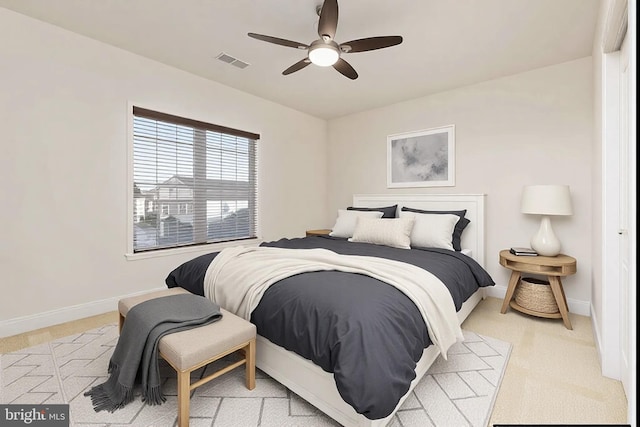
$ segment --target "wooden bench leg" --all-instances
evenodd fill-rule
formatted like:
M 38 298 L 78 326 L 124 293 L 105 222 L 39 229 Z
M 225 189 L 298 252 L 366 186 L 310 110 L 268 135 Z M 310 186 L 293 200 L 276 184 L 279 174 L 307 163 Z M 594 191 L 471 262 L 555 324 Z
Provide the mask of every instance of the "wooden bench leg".
M 189 427 L 190 409 L 190 371 L 178 371 L 177 376 L 178 388 L 177 392 L 178 404 L 178 427 Z
M 250 343 L 245 347 L 246 371 L 246 386 L 249 390 L 253 390 L 255 387 L 255 366 L 256 358 L 255 356 L 256 340 L 254 339 L 248 342 Z

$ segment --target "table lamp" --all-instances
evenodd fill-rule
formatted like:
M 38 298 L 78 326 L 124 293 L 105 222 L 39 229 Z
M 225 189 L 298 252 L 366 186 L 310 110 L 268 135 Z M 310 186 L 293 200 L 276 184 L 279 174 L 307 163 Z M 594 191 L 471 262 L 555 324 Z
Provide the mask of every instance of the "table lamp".
M 533 214 L 542 215 L 540 227 L 538 231 L 531 239 L 530 244 L 532 249 L 536 251 L 539 255 L 548 256 L 554 256 L 559 255 L 561 246 L 560 242 L 553 231 L 549 215 L 572 215 L 572 207 L 569 186 L 565 185 L 532 185 L 523 187 L 521 206 L 521 211 L 526 214 Z

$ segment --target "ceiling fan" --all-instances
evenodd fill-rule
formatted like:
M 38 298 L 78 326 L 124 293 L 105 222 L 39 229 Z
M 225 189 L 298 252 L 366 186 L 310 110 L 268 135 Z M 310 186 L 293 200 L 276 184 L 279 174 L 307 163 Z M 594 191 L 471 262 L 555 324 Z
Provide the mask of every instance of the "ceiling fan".
M 369 51 L 399 45 L 403 40 L 402 36 L 382 36 L 359 39 L 339 44 L 334 39 L 338 21 L 338 7 L 337 0 L 325 0 L 323 4 L 315 9 L 319 16 L 318 31 L 319 38 L 308 45 L 303 43 L 255 33 L 247 33 L 251 37 L 263 41 L 288 47 L 307 50 L 307 57 L 297 62 L 282 72 L 284 76 L 300 70 L 312 63 L 321 66 L 331 66 L 345 76 L 353 80 L 358 78 L 358 74 L 350 64 L 340 57 L 343 54 Z

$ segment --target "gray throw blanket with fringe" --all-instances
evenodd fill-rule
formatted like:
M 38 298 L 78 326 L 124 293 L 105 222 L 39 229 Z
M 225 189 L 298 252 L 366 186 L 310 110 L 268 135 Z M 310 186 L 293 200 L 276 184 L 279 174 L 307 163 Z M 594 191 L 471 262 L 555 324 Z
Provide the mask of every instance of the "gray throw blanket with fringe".
M 104 410 L 112 412 L 123 407 L 134 399 L 133 391 L 136 379 L 140 379 L 142 390 L 142 400 L 151 405 L 159 405 L 166 400 L 161 390 L 158 356 L 158 344 L 163 335 L 209 324 L 220 319 L 222 314 L 218 305 L 204 297 L 191 294 L 179 294 L 156 298 L 142 302 L 132 307 L 127 314 L 121 333 L 108 367 L 109 377 L 107 381 L 90 389 L 83 395 L 90 396 L 95 412 Z

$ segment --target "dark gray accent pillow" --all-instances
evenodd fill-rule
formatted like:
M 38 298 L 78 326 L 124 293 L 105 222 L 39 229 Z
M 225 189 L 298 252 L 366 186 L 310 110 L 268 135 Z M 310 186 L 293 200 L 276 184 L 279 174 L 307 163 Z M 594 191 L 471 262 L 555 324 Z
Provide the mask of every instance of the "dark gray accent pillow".
M 190 292 L 197 295 L 204 296 L 204 278 L 209 265 L 218 253 L 217 251 L 199 256 L 182 264 L 169 273 L 165 280 L 165 282 L 168 288 L 181 287 Z
M 459 216 L 460 218 L 456 224 L 453 231 L 452 240 L 453 247 L 455 251 L 461 251 L 461 237 L 462 233 L 471 221 L 469 219 L 465 218 L 466 210 L 437 211 L 416 209 L 406 207 L 402 207 L 401 211 L 406 211 L 418 213 L 435 214 L 451 214 Z
M 393 205 L 393 206 L 373 208 L 363 207 L 347 207 L 347 210 L 366 211 L 374 211 L 383 212 L 382 218 L 395 218 L 396 216 L 397 205 Z

